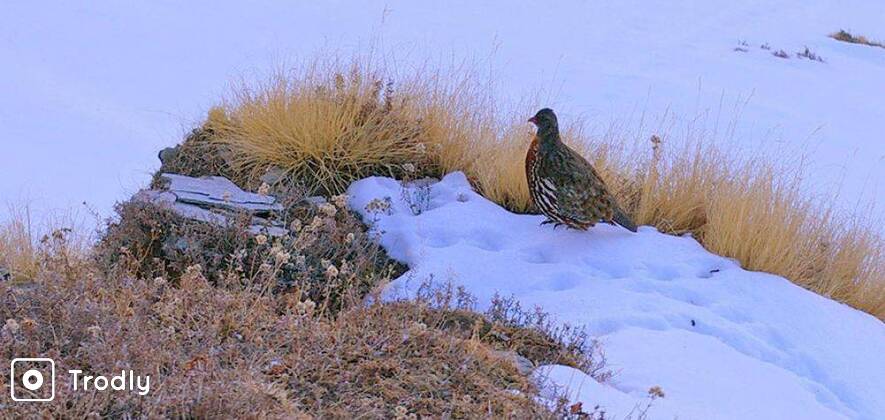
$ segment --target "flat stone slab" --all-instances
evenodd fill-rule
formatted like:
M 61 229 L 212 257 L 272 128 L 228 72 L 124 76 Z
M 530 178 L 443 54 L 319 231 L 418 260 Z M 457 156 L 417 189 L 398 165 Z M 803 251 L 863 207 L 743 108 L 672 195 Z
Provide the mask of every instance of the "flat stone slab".
M 283 210 L 282 205 L 276 202 L 275 197 L 244 191 L 228 179 L 218 176 L 196 178 L 175 174 L 165 173 L 161 175 L 161 179 L 168 181 L 167 191 L 175 195 L 179 202 L 194 204 L 200 206 L 217 207 L 235 210 L 246 210 L 253 213 L 269 213 Z
M 245 212 L 252 215 L 252 223 L 247 230 L 254 234 L 265 234 L 271 236 L 282 236 L 288 234 L 288 230 L 278 224 L 258 216 L 270 214 L 283 210 L 282 205 L 276 202 L 274 197 L 244 191 L 226 178 L 217 176 L 197 178 L 165 173 L 160 177 L 168 182 L 166 190 L 141 190 L 132 198 L 137 201 L 146 202 L 164 207 L 187 219 L 226 227 L 230 225 L 236 213 Z

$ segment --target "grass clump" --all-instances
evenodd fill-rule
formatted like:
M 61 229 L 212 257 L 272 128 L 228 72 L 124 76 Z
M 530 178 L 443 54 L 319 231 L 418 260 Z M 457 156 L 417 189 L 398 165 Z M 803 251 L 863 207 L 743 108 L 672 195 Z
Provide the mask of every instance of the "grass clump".
M 885 46 L 882 42 L 871 40 L 862 35 L 854 35 L 849 32 L 850 31 L 842 30 L 837 31 L 829 35 L 830 37 L 839 41 L 856 44 L 866 45 L 881 48 L 885 48 Z
M 54 217 L 54 224 L 32 224 L 31 214 L 27 206 L 22 207 L 10 207 L 9 219 L 0 224 L 0 281 L 10 281 L 14 284 L 27 284 L 34 280 L 44 265 L 62 257 L 68 262 L 81 260 L 88 252 L 89 239 L 80 235 L 72 235 L 73 228 L 69 227 L 59 228 L 53 227 L 62 223 L 75 228 L 80 226 L 73 217 Z
M 35 276 L 39 268 L 37 253 L 36 242 L 32 235 L 33 230 L 31 226 L 28 213 L 15 211 L 11 216 L 10 220 L 0 225 L 0 267 L 3 271 L 2 275 L 15 282 L 27 281 Z
M 340 194 L 355 180 L 373 174 L 395 175 L 402 172 L 401 165 L 421 160 L 423 145 L 417 138 L 421 132 L 417 121 L 407 119 L 404 109 L 405 98 L 399 99 L 394 95 L 392 82 L 385 83 L 381 76 L 356 64 L 348 73 L 312 67 L 303 73 L 289 76 L 278 74 L 256 89 L 242 88 L 234 92 L 231 105 L 213 110 L 206 126 L 216 132 L 215 140 L 226 147 L 231 156 L 229 163 L 241 174 L 240 181 L 244 183 L 260 178 L 269 168 L 281 168 L 290 179 L 298 179 L 313 193 L 328 195 Z

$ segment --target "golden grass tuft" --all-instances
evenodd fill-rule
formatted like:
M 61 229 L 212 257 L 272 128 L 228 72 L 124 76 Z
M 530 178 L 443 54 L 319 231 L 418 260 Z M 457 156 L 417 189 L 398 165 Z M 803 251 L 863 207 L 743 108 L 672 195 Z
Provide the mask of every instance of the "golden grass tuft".
M 35 241 L 32 235 L 33 229 L 31 225 L 29 212 L 25 209 L 12 208 L 10 212 L 10 220 L 0 224 L 0 268 L 4 268 L 8 271 L 12 281 L 17 282 L 26 281 L 34 278 L 39 269 L 38 255 Z
M 243 87 L 235 91 L 226 106 L 212 110 L 206 126 L 217 133 L 215 138 L 229 149 L 231 165 L 251 179 L 258 178 L 271 167 L 281 168 L 288 176 L 305 181 L 312 192 L 336 194 L 344 191 L 351 182 L 371 174 L 396 174 L 402 164 L 419 161 L 422 156 L 420 142 L 416 140 L 421 132 L 416 122 L 405 118 L 402 102 L 395 104 L 391 86 L 372 70 L 356 63 L 346 72 L 316 65 L 299 74 L 277 73 L 267 82 L 254 89 Z
M 215 131 L 214 140 L 229 150 L 232 166 L 250 180 L 276 165 L 307 185 L 310 192 L 341 193 L 351 181 L 370 175 L 403 175 L 402 167 L 412 162 L 420 175 L 440 176 L 455 170 L 463 171 L 481 194 L 515 212 L 533 211 L 525 179 L 524 158 L 533 130 L 525 121 L 538 107 L 526 105 L 517 112 L 505 112 L 494 100 L 488 83 L 481 83 L 467 72 L 418 71 L 419 76 L 394 81 L 381 69 L 356 61 L 343 65 L 338 60 L 332 65 L 313 65 L 294 73 L 277 72 L 268 82 L 252 87 L 245 84 L 236 88 L 221 108 L 214 109 L 206 126 Z M 681 137 L 662 133 L 651 140 L 623 135 L 624 129 L 612 128 L 600 136 L 589 136 L 582 121 L 561 120 L 564 140 L 587 157 L 603 175 L 625 209 L 641 225 L 651 225 L 666 233 L 690 233 L 712 252 L 738 259 L 745 268 L 779 274 L 802 286 L 885 319 L 885 280 L 882 241 L 873 225 L 809 200 L 801 191 L 801 176 L 793 176 L 793 168 L 775 165 L 767 157 L 749 157 L 719 147 L 708 133 L 689 131 Z
M 90 233 L 92 229 L 87 221 L 73 213 L 57 214 L 47 214 L 35 221 L 28 206 L 10 206 L 5 220 L 0 220 L 0 268 L 6 270 L 13 284 L 30 284 L 48 264 L 63 265 L 70 268 L 82 264 L 89 252 L 92 241 Z
M 837 32 L 833 33 L 828 36 L 839 41 L 850 43 L 877 47 L 881 48 L 885 48 L 885 43 L 868 39 L 868 38 L 862 35 L 853 35 L 848 31 L 844 30 L 840 30 Z
M 785 172 L 770 164 L 758 164 L 753 170 L 744 172 L 735 179 L 720 183 L 713 193 L 707 209 L 708 221 L 703 230 L 703 244 L 717 254 L 737 258 L 745 268 L 779 274 L 806 288 L 873 314 L 881 319 L 885 318 L 885 260 L 882 253 L 883 245 L 870 221 L 839 215 L 832 206 L 816 203 L 801 192 L 798 176 L 785 176 Z

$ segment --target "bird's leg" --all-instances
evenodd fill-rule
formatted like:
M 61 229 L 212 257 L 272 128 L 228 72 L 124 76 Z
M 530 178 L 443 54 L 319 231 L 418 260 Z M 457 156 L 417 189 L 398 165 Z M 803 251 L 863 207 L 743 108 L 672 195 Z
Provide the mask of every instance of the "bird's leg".
M 553 229 L 554 231 L 557 227 L 565 225 L 563 224 L 565 223 L 557 222 L 551 219 L 547 219 L 540 224 L 541 226 L 549 224 L 554 224 Z

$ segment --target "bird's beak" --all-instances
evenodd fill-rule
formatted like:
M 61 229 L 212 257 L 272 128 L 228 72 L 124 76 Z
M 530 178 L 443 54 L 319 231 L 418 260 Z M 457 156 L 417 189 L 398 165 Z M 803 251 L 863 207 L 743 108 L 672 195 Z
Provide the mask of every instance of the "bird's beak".
M 538 124 L 537 119 L 534 117 L 528 119 L 528 122 L 530 122 L 536 125 Z

